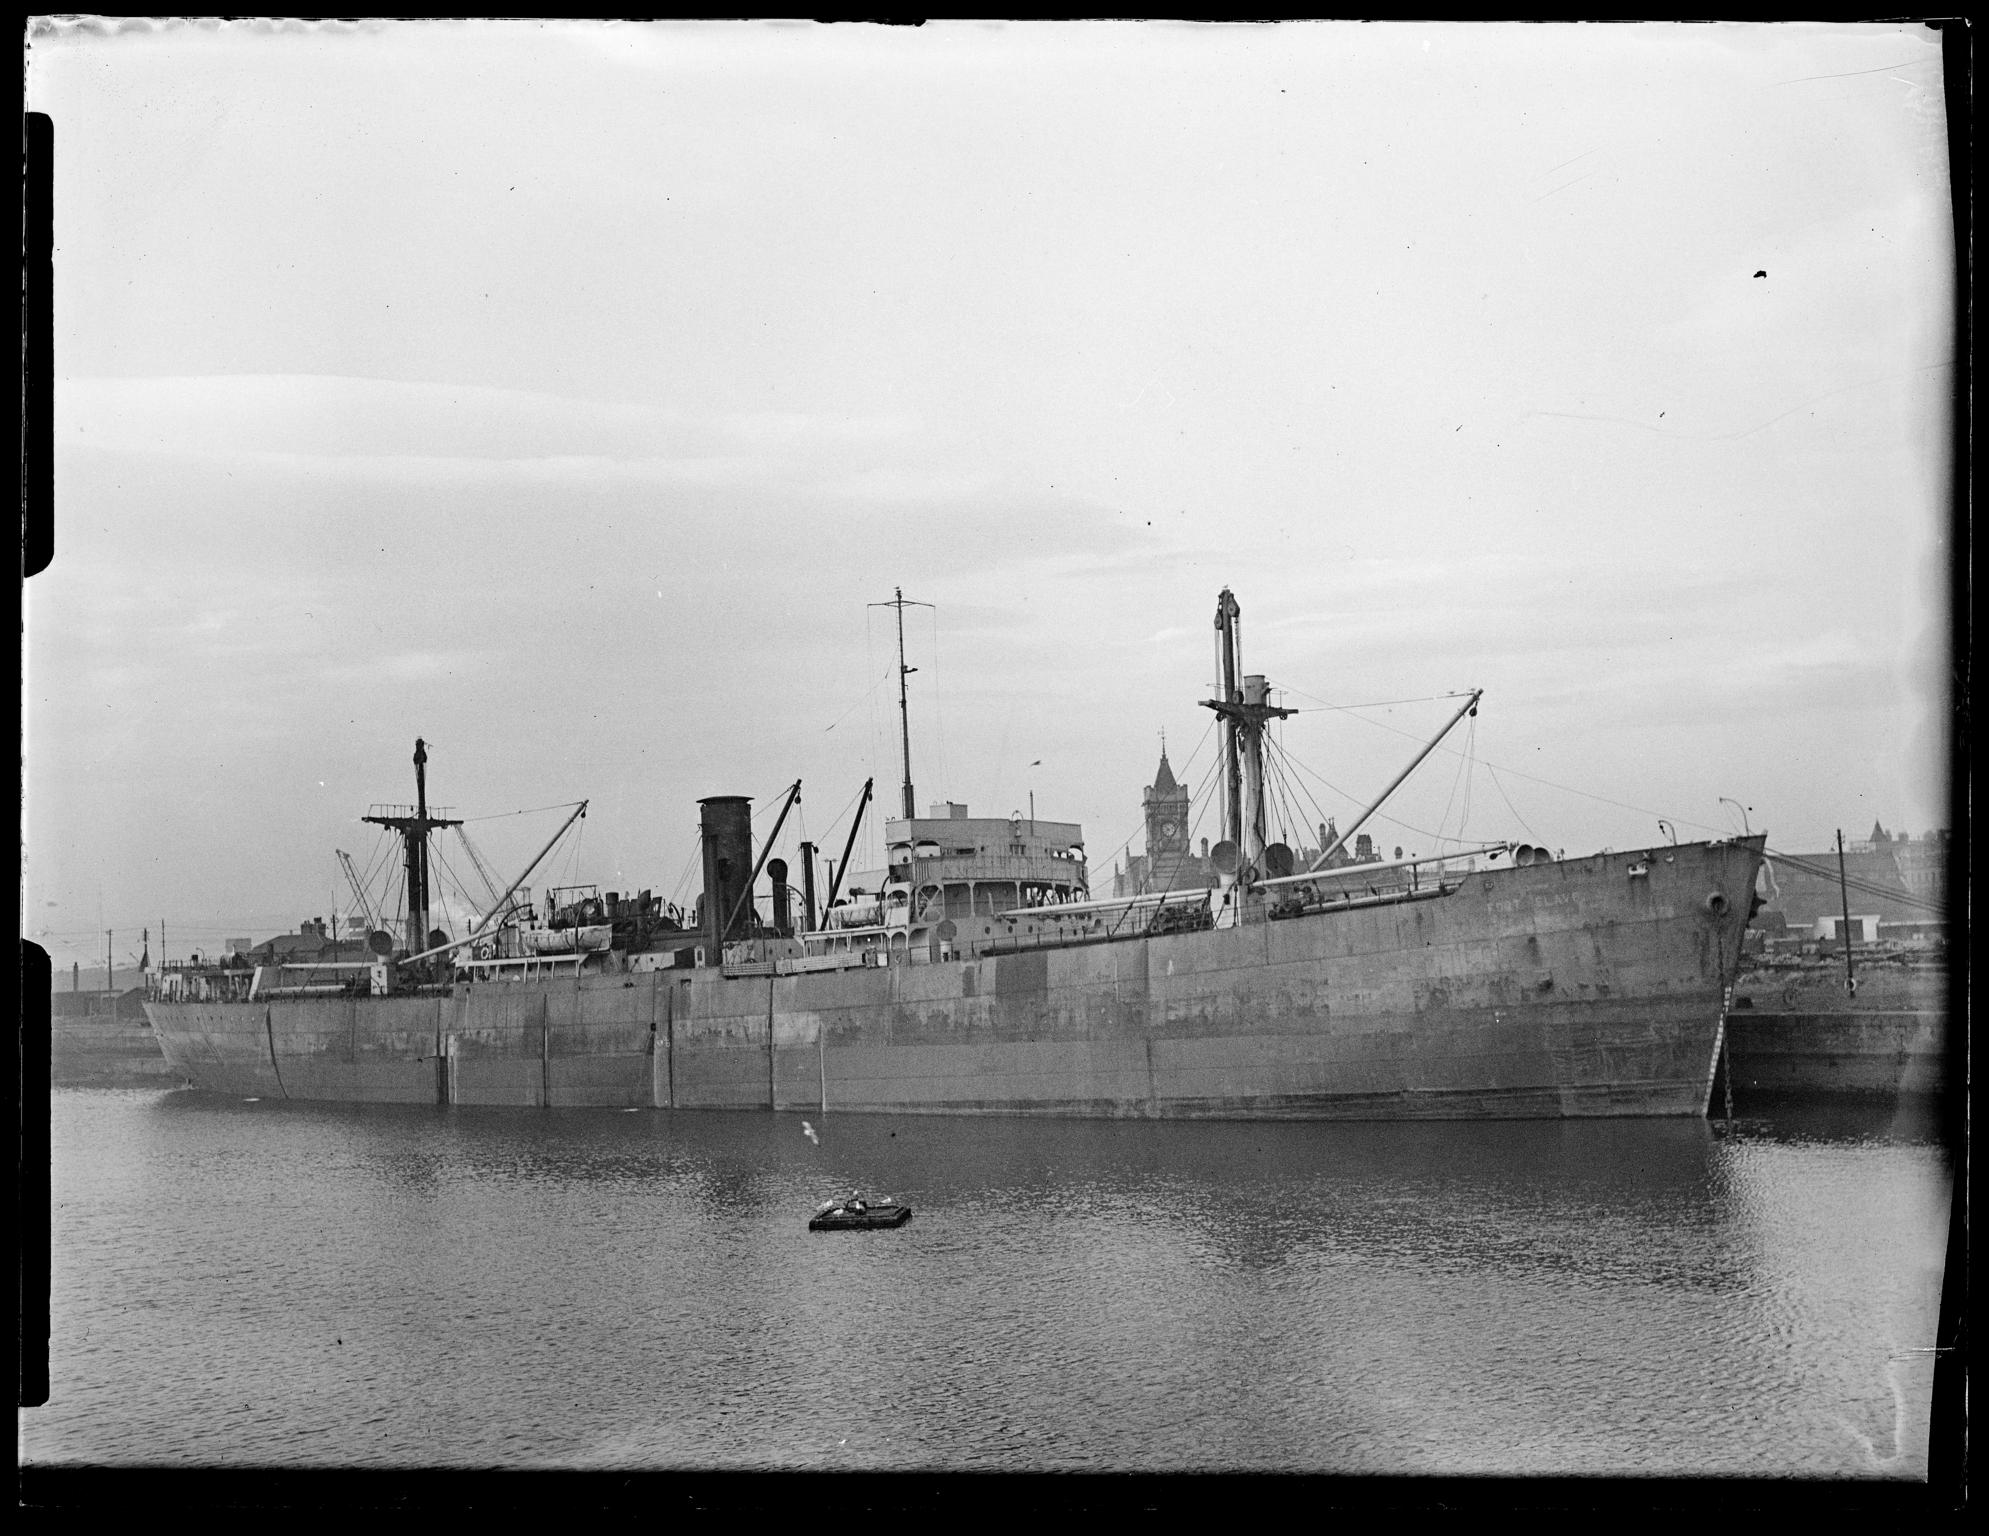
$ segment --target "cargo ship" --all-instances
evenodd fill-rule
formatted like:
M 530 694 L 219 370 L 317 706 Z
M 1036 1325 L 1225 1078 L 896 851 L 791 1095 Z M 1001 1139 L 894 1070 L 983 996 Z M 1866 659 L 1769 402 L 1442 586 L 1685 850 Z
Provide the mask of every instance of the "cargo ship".
M 1766 834 L 1569 857 L 1527 844 L 1492 843 L 1439 856 L 1345 863 L 1346 842 L 1458 720 L 1477 708 L 1477 692 L 1333 845 L 1301 858 L 1268 836 L 1264 770 L 1266 724 L 1282 716 L 1262 675 L 1241 673 L 1239 605 L 1226 588 L 1217 602 L 1219 765 L 1222 829 L 1208 886 L 1093 898 L 1077 823 L 972 816 L 959 804 L 915 816 L 907 724 L 901 815 L 884 823 L 888 868 L 874 890 L 841 890 L 871 787 L 866 785 L 818 914 L 814 849 L 804 842 L 799 892 L 773 851 L 799 783 L 756 853 L 748 800 L 723 794 L 700 801 L 703 893 L 688 914 L 652 896 L 578 888 L 522 904 L 523 875 L 456 940 L 428 927 L 427 836 L 453 821 L 426 806 L 423 744 L 416 743 L 416 803 L 368 815 L 404 841 L 406 935 L 375 931 L 371 957 L 333 972 L 260 969 L 243 996 L 160 998 L 146 1008 L 171 1069 L 197 1088 L 248 1096 L 357 1102 L 1218 1118 L 1696 1117 L 1706 1111 Z M 906 712 L 900 592 L 900 706 Z

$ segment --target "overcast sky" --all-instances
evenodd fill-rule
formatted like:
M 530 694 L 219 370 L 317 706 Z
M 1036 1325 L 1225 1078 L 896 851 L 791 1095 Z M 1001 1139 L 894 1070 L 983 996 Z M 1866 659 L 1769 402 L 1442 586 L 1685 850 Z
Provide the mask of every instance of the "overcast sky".
M 500 880 L 516 873 L 558 822 L 543 806 L 592 799 L 579 849 L 542 873 L 690 899 L 699 796 L 804 794 L 786 833 L 837 849 L 863 778 L 898 805 L 892 591 L 935 606 L 906 610 L 916 799 L 1083 822 L 1096 887 L 1132 846 L 1163 733 L 1178 777 L 1203 784 L 1217 590 L 1241 602 L 1244 664 L 1283 690 L 1298 823 L 1350 818 L 1447 718 L 1446 691 L 1484 687 L 1484 706 L 1389 804 L 1383 846 L 1514 836 L 1581 852 L 1738 830 L 1729 796 L 1791 853 L 1885 825 L 1917 834 L 1944 822 L 1953 259 L 1939 37 L 1916 26 L 587 25 L 382 23 L 347 27 L 39 26 L 28 46 L 29 104 L 55 121 L 56 558 L 26 594 L 24 926 L 65 966 L 165 921 L 171 952 L 285 930 L 346 900 L 333 849 L 383 867 L 369 803 L 412 800 L 412 742 L 428 739 L 430 798 L 465 816 Z

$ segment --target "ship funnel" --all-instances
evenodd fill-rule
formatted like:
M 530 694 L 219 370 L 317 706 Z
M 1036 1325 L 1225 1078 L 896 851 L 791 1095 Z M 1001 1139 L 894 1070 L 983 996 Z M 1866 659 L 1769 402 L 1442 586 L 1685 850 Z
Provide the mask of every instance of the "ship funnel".
M 753 869 L 750 799 L 740 796 L 718 796 L 701 799 L 700 831 L 703 854 L 704 897 L 703 902 L 704 924 L 712 963 L 717 963 L 722 943 L 745 932 L 749 914 L 740 900 Z M 728 932 L 718 931 L 736 909 L 737 913 Z

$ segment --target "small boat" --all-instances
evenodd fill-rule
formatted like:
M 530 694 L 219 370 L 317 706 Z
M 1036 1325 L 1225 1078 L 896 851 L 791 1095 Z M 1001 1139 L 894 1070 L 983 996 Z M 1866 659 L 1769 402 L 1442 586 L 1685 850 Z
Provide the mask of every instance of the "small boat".
M 811 1231 L 865 1230 L 875 1228 L 891 1228 L 903 1225 L 912 1215 L 912 1209 L 887 1196 L 880 1200 L 866 1200 L 857 1193 L 843 1199 L 827 1201 L 818 1207 L 808 1226 Z

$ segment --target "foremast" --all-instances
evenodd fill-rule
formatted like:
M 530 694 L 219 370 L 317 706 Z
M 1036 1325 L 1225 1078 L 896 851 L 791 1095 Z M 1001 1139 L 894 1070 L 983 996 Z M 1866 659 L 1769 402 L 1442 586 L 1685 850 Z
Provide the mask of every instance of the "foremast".
M 1216 616 L 1218 683 L 1222 698 L 1200 702 L 1217 713 L 1223 727 L 1222 748 L 1225 796 L 1225 837 L 1234 853 L 1238 882 L 1248 885 L 1263 876 L 1267 837 L 1263 769 L 1263 731 L 1269 720 L 1286 718 L 1298 711 L 1267 704 L 1268 688 L 1264 675 L 1240 675 L 1240 606 L 1226 586 L 1219 594 Z M 1453 716 L 1331 845 L 1322 849 L 1310 869 L 1320 871 L 1463 718 L 1475 714 L 1484 690 L 1473 689 Z

